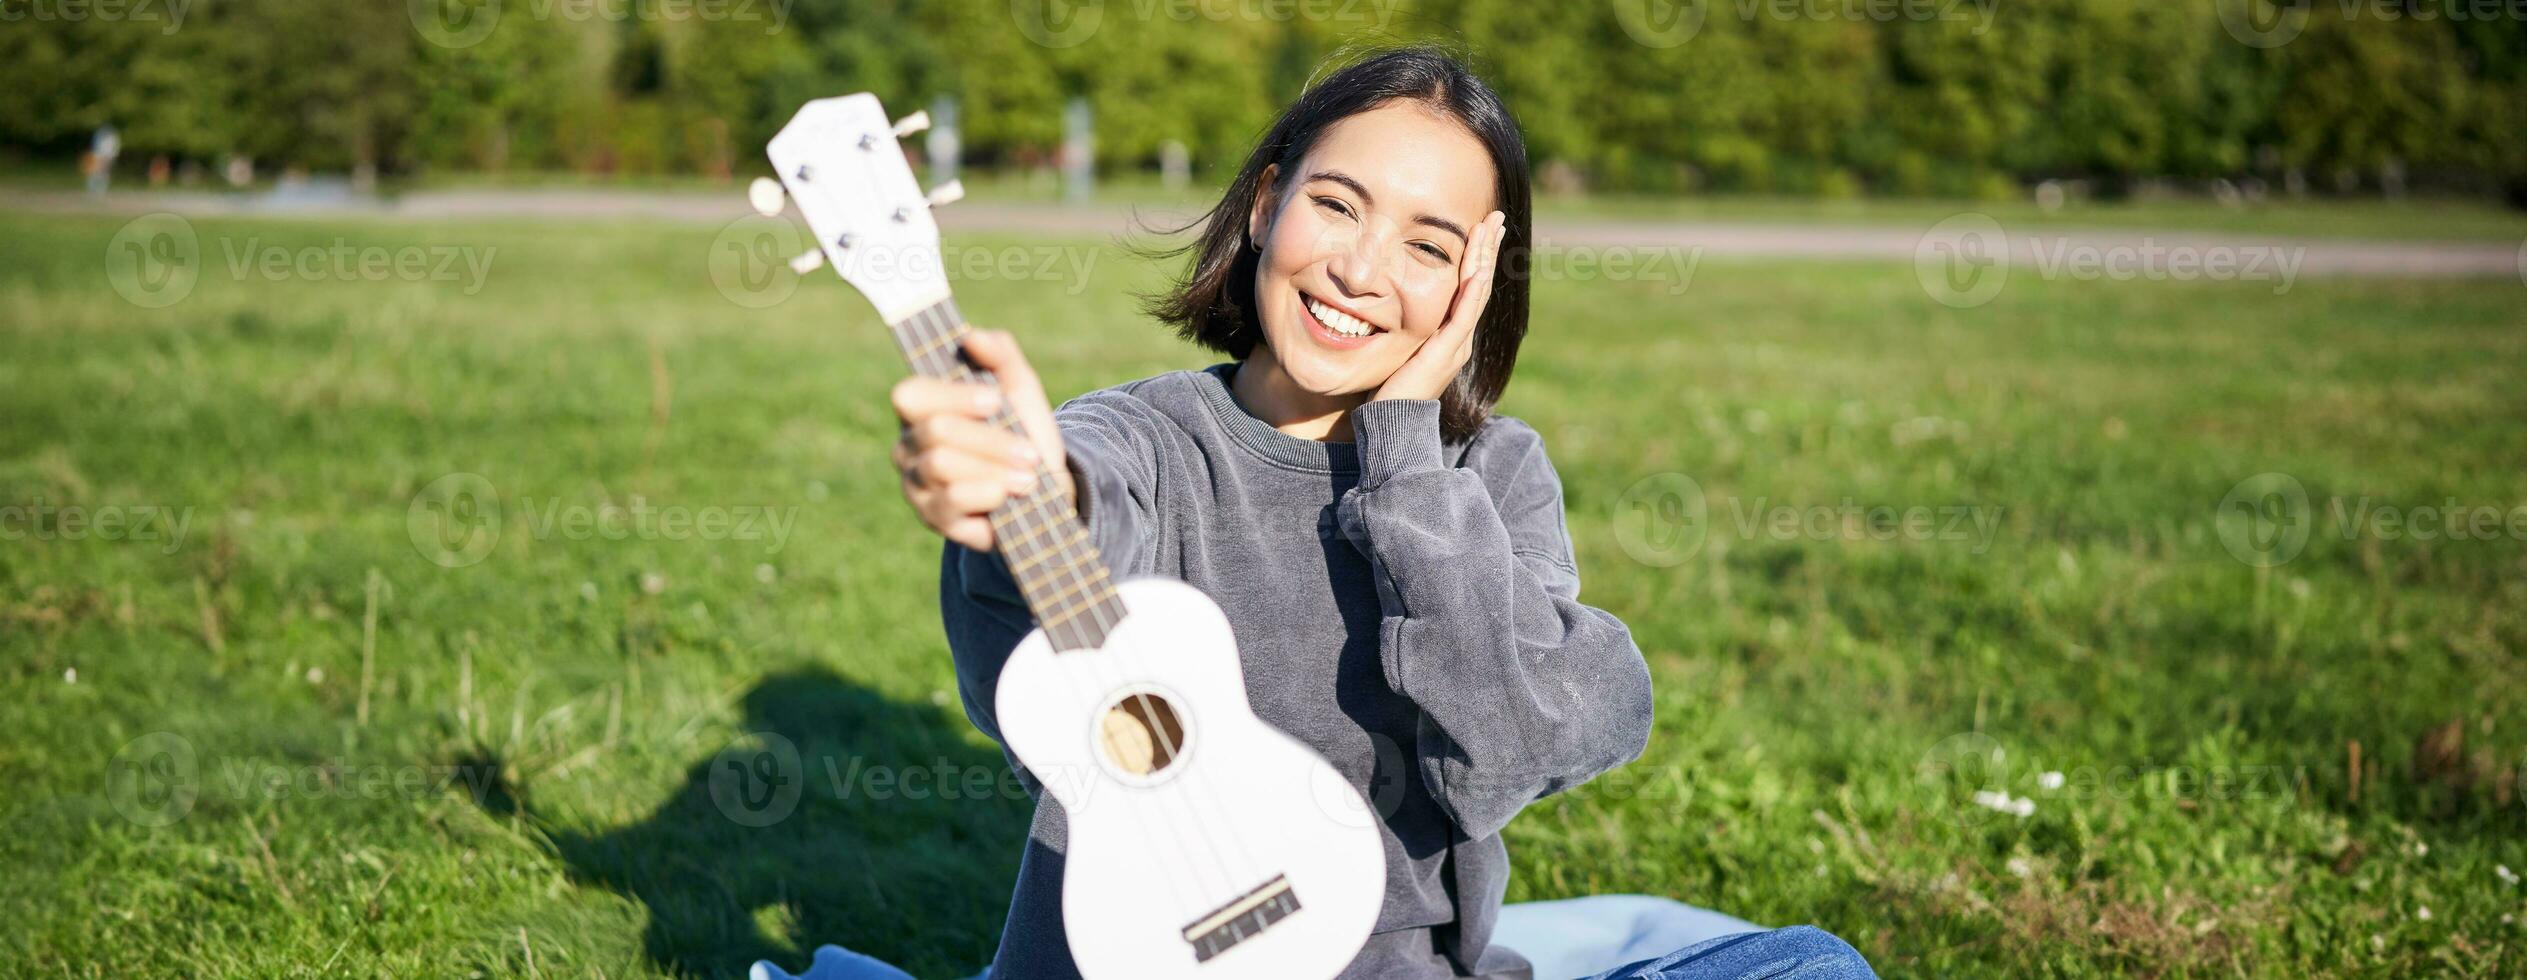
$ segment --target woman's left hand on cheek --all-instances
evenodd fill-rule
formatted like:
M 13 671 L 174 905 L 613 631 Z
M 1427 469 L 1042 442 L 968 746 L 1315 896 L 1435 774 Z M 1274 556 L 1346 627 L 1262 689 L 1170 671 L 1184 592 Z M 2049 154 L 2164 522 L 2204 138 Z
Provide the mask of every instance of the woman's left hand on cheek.
M 1381 385 L 1371 400 L 1406 399 L 1435 399 L 1441 396 L 1471 357 L 1472 346 L 1470 342 L 1490 298 L 1501 243 L 1505 235 L 1505 215 L 1495 210 L 1475 229 L 1449 315 L 1440 328 L 1423 342 L 1419 349 Z

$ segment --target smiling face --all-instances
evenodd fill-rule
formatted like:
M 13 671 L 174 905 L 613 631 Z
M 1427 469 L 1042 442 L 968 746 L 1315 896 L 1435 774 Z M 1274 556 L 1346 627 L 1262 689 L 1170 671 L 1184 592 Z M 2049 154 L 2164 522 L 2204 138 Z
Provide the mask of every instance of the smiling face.
M 1248 225 L 1249 237 L 1262 245 L 1253 292 L 1270 356 L 1297 387 L 1324 397 L 1374 392 L 1445 322 L 1455 296 L 1470 235 L 1495 206 L 1494 167 L 1487 151 L 1463 126 L 1413 102 L 1396 102 L 1343 119 L 1329 127 L 1291 174 L 1268 169 L 1265 184 L 1280 191 L 1261 195 Z

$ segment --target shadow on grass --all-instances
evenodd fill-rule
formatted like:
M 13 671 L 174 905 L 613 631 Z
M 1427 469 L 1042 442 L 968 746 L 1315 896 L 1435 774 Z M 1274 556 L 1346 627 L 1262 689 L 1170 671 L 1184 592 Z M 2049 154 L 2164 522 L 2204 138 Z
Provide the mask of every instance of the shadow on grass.
M 602 885 L 639 900 L 648 909 L 647 955 L 663 969 L 705 976 L 739 976 L 758 958 L 799 971 L 816 945 L 838 943 L 896 963 L 919 976 L 968 976 L 990 960 L 1033 809 L 1000 755 L 967 741 L 968 724 L 956 709 L 898 703 L 826 671 L 800 671 L 767 677 L 744 697 L 744 733 L 721 752 L 690 768 L 680 789 L 638 823 L 594 834 L 538 817 L 530 799 L 493 794 L 484 803 L 494 813 L 521 816 L 542 829 L 575 880 Z

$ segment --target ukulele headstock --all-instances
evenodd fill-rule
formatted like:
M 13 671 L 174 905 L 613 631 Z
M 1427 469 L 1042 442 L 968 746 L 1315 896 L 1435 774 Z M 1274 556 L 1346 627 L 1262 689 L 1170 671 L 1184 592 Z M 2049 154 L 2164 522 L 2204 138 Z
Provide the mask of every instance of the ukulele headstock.
M 929 126 L 926 112 L 892 123 L 874 94 L 859 93 L 807 102 L 770 142 L 767 151 L 781 186 L 805 218 L 817 244 L 817 252 L 802 257 L 802 273 L 811 269 L 816 254 L 873 303 L 887 322 L 894 324 L 950 298 L 940 250 L 940 236 L 931 208 L 962 197 L 962 185 L 953 181 L 925 194 L 919 186 L 899 139 Z M 778 203 L 777 195 L 756 193 L 757 209 Z

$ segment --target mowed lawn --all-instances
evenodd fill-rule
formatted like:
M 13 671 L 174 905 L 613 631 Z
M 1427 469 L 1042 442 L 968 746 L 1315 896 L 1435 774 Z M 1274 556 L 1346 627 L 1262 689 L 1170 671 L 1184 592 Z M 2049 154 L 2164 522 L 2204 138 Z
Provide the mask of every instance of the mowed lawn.
M 868 305 L 822 272 L 784 298 L 711 273 L 717 228 L 626 220 L 434 224 L 197 220 L 189 291 L 113 239 L 120 219 L 0 215 L 0 508 L 0 887 L 0 963 L 41 975 L 734 975 L 757 956 L 799 967 L 816 944 L 839 941 L 937 977 L 970 975 L 993 950 L 1029 811 L 959 707 L 935 608 L 937 543 L 896 499 L 885 392 L 902 368 Z M 1588 600 L 1629 623 L 1659 682 L 1657 732 L 1644 759 L 1584 789 L 1536 803 L 1510 827 L 1514 901 L 1610 892 L 1660 892 L 1771 924 L 1818 923 L 1848 938 L 1890 976 L 2518 975 L 2527 964 L 2527 540 L 2527 291 L 2519 281 L 2049 282 L 2022 268 L 1986 306 L 1939 305 L 1904 264 L 1738 264 L 1710 258 L 1688 280 L 1540 282 L 1526 355 L 1503 409 L 1542 431 L 1563 479 Z M 959 287 L 973 319 L 1017 331 L 1057 396 L 1210 361 L 1140 317 L 1130 296 L 1166 272 L 1099 242 L 1004 238 L 969 241 L 993 268 Z

